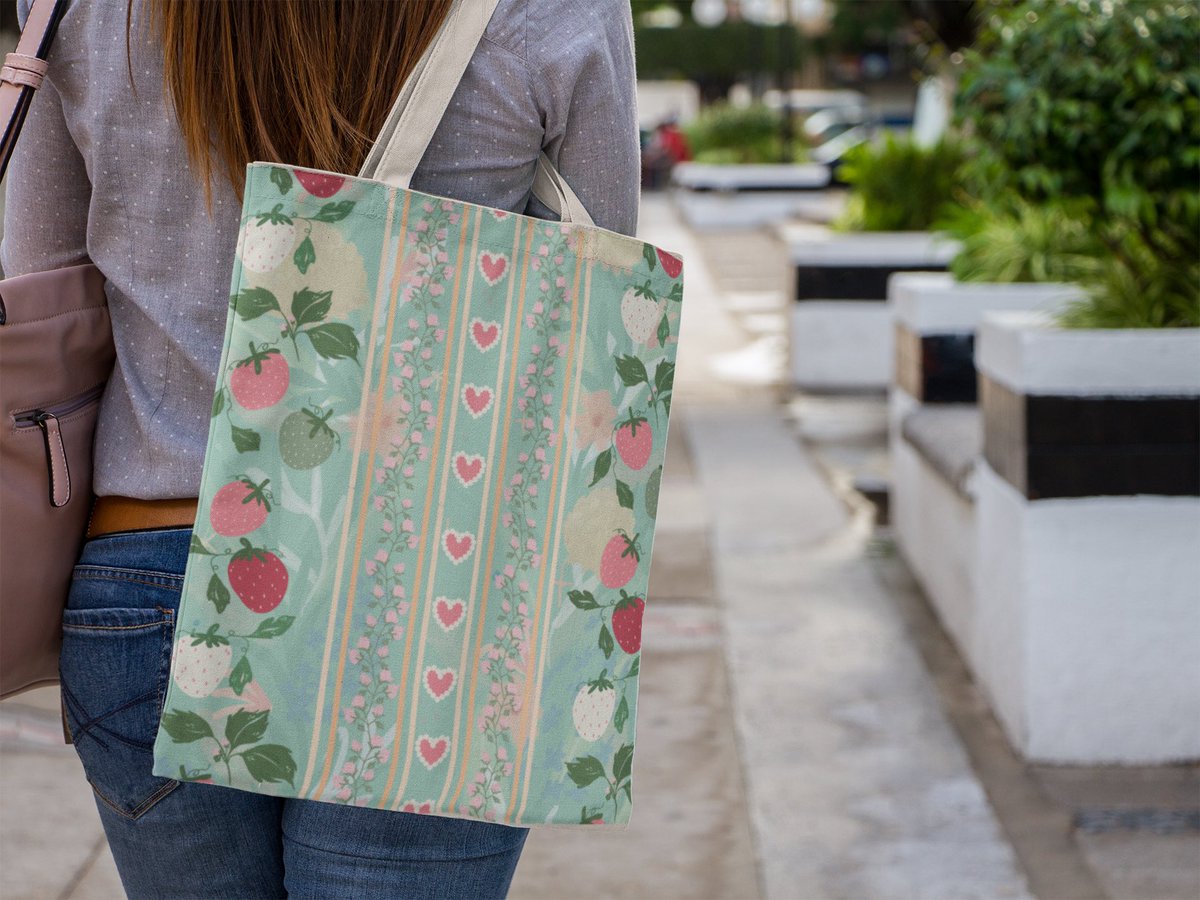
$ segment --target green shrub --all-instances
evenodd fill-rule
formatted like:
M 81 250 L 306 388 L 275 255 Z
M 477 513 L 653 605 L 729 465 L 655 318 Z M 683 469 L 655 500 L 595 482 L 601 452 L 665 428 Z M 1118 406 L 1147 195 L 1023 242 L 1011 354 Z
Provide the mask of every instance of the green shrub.
M 738 108 L 724 102 L 707 107 L 685 130 L 693 156 L 699 162 L 730 164 L 739 163 L 776 163 L 782 161 L 781 116 L 761 104 Z M 807 154 L 797 138 L 793 155 L 794 161 L 803 161 Z
M 1074 282 L 1097 276 L 1101 267 L 1099 258 L 1104 248 L 1086 226 L 1084 220 L 1059 207 L 1015 201 L 1009 210 L 976 202 L 950 211 L 934 228 L 960 240 L 963 249 L 951 262 L 949 269 L 959 281 L 1004 283 L 1019 282 Z
M 1096 241 L 1095 270 L 1081 278 L 1095 311 L 1088 315 L 1082 306 L 1063 320 L 1067 325 L 1104 320 L 1112 325 L 1194 325 L 1200 317 L 1200 288 L 1194 278 L 1200 246 L 1200 5 L 1193 0 L 1025 0 L 1019 3 L 990 1 L 978 45 L 967 53 L 957 101 L 958 119 L 974 136 L 978 152 L 969 169 L 974 194 L 1000 210 L 999 221 L 1019 202 L 1066 209 Z M 1046 271 L 1070 269 L 1071 263 L 1053 263 Z
M 909 138 L 897 138 L 889 133 L 884 141 L 859 145 L 848 152 L 837 174 L 851 187 L 846 209 L 836 224 L 839 229 L 861 231 L 916 231 L 930 228 L 952 196 L 962 159 L 960 145 L 950 137 L 928 147 L 919 146 Z

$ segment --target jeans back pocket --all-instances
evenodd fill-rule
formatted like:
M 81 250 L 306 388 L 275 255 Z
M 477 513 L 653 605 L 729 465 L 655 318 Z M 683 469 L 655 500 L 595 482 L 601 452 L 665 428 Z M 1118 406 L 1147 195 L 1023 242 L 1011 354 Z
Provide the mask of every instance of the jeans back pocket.
M 68 606 L 63 615 L 63 645 L 60 660 L 61 685 L 68 727 L 86 774 L 98 797 L 116 812 L 130 818 L 140 817 L 179 783 L 152 774 L 153 748 L 168 679 L 174 628 L 174 611 L 181 582 L 171 578 L 138 579 L 137 573 L 80 566 L 76 571 Z M 97 606 L 79 595 L 95 586 L 103 594 L 118 588 L 123 596 L 109 600 L 128 605 Z

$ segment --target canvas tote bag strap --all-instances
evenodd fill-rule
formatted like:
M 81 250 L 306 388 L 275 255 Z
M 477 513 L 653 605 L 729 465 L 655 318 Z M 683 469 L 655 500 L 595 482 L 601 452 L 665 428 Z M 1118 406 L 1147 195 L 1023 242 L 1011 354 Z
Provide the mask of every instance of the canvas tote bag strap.
M 414 173 L 432 138 L 497 5 L 498 0 L 455 0 L 442 26 L 405 83 L 358 176 L 408 189 Z M 584 206 L 543 152 L 536 163 L 533 194 L 564 221 L 590 225 L 592 221 Z
M 40 86 L 47 69 L 46 61 L 56 27 L 66 7 L 66 0 L 33 0 L 25 25 L 15 50 L 5 56 L 0 72 L 0 121 L 4 129 L 0 149 L 0 178 L 4 174 L 26 116 L 34 91 Z

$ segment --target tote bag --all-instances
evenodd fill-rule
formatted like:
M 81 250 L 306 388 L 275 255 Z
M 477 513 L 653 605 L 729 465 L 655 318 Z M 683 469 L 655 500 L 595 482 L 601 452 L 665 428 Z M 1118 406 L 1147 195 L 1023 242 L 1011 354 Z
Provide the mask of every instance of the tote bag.
M 543 157 L 535 189 L 564 219 L 554 222 L 414 192 L 406 187 L 493 10 L 496 0 L 458 2 L 402 94 L 359 178 L 255 162 L 248 167 L 243 217 L 199 499 L 155 757 L 154 774 L 282 796 L 516 824 L 624 824 L 630 816 L 641 634 L 671 401 L 682 290 L 680 259 L 641 241 L 593 226 L 575 196 Z

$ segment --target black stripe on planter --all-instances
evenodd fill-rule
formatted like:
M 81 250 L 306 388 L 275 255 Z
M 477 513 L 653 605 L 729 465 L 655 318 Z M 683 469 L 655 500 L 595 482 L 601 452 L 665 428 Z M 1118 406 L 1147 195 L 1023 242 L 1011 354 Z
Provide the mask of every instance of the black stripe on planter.
M 993 469 L 1028 499 L 1137 495 L 1200 496 L 1200 397 L 1141 397 L 1030 395 L 1016 393 L 981 374 L 979 380 L 985 434 L 984 455 Z
M 795 265 L 796 300 L 800 302 L 811 300 L 884 300 L 887 296 L 887 282 L 891 274 L 898 272 L 919 272 L 944 271 L 946 267 L 930 264 L 921 264 L 910 266 L 831 265 Z
M 899 322 L 896 327 L 896 381 L 903 389 L 922 402 L 933 403 L 973 403 L 977 402 L 976 373 L 974 363 L 974 335 L 970 333 L 956 333 L 920 335 Z

